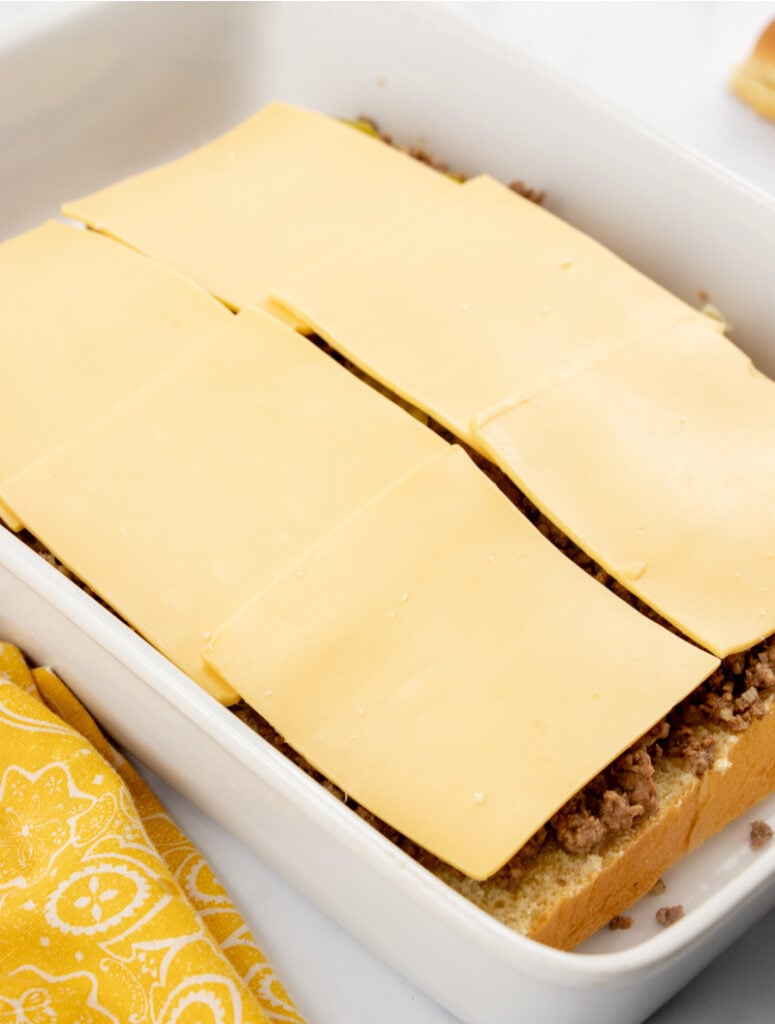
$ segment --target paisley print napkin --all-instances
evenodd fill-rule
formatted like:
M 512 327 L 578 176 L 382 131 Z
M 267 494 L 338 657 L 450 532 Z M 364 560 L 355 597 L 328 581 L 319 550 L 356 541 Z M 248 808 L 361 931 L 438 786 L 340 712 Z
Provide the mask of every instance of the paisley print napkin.
M 109 744 L 85 709 L 53 673 L 43 668 L 30 671 L 18 649 L 0 643 L 0 1024 L 301 1024 L 301 1019 L 225 892 L 195 848 L 166 815 L 160 803 L 130 765 Z

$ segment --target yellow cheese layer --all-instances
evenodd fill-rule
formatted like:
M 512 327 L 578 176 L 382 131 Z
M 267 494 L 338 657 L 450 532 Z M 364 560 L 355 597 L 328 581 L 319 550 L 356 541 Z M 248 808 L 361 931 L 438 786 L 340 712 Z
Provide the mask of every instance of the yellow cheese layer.
M 687 634 L 720 656 L 747 648 L 775 631 L 775 384 L 754 369 L 740 349 L 698 321 L 663 332 L 614 355 L 605 362 L 526 401 L 508 404 L 485 415 L 476 428 L 479 444 L 561 528 L 625 586 Z
M 4 391 L 0 404 L 0 479 L 10 476 L 52 450 L 196 346 L 228 325 L 233 318 L 226 309 L 194 284 L 148 260 L 93 233 L 52 222 L 0 245 L 0 373 Z M 0 513 L 17 529 L 20 523 L 0 503 Z
M 579 231 L 486 176 L 461 185 L 413 216 L 298 268 L 276 273 L 276 299 L 382 383 L 424 410 L 469 443 L 475 443 L 471 423 L 476 416 L 507 397 L 543 390 L 551 381 L 573 374 L 660 325 L 701 316 Z
M 470 876 L 483 879 L 497 870 L 569 797 L 713 671 L 718 661 L 641 616 L 565 558 L 528 522 L 456 446 L 439 453 L 324 538 L 228 623 L 204 658 L 311 763 L 380 818 Z
M 65 446 L 13 478 L 0 482 L 0 495 L 36 536 L 113 608 L 184 671 L 224 702 L 235 697 L 203 664 L 200 651 L 210 635 L 275 574 L 342 519 L 444 445 L 435 435 L 335 364 L 298 335 L 261 312 L 245 312 L 229 319 L 232 326 Z
M 64 206 L 65 213 L 115 237 L 189 276 L 234 308 L 267 305 L 267 292 L 275 287 L 275 275 L 311 258 L 324 257 L 335 247 L 457 187 L 451 180 L 381 142 L 326 116 L 274 102 L 241 125 L 184 157 Z

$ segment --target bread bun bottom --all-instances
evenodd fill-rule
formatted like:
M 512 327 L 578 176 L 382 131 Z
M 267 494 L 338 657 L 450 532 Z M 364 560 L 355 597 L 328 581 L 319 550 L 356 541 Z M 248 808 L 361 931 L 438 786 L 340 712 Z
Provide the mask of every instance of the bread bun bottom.
M 517 932 L 558 949 L 570 951 L 652 889 L 664 871 L 775 790 L 775 713 L 770 702 L 766 716 L 753 722 L 745 732 L 735 735 L 722 733 L 714 766 L 699 778 L 681 764 L 664 757 L 657 766 L 654 779 L 661 805 L 654 815 L 601 852 L 583 855 L 569 854 L 556 847 L 539 852 L 523 877 L 517 883 L 502 873 L 484 882 L 473 881 L 440 864 L 434 872 L 473 903 Z
M 759 114 L 775 121 L 775 19 L 763 31 L 750 57 L 734 71 L 730 84 L 732 91 Z

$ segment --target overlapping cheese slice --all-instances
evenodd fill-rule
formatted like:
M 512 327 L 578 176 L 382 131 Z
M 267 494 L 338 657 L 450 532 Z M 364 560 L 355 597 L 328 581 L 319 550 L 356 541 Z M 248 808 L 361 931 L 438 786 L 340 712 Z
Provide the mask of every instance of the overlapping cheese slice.
M 413 216 L 303 266 L 276 274 L 275 298 L 338 349 L 388 387 L 424 410 L 469 443 L 475 443 L 471 422 L 480 413 L 512 395 L 538 392 L 556 379 L 573 374 L 662 325 L 702 317 L 698 313 L 623 262 L 598 243 L 488 177 L 478 177 L 458 187 Z
M 756 370 L 740 349 L 697 320 L 663 332 L 615 354 L 584 373 L 524 401 L 511 402 L 484 415 L 476 426 L 478 442 L 549 516 L 622 583 L 687 634 L 720 656 L 745 649 L 775 631 L 775 384 Z
M 335 247 L 458 187 L 451 180 L 387 145 L 327 116 L 273 102 L 240 126 L 184 157 L 64 206 L 64 213 L 123 241 L 189 276 L 234 308 L 266 305 L 267 292 L 273 288 L 276 274 L 312 257 L 324 257 Z
M 419 406 L 497 463 L 563 529 L 625 585 L 682 630 L 719 655 L 745 648 L 775 630 L 775 541 L 769 493 L 772 384 L 746 370 L 745 358 L 720 336 L 719 326 L 651 282 L 587 237 L 489 179 L 479 177 L 432 204 L 416 216 L 286 275 L 278 300 L 391 390 Z M 681 428 L 681 409 L 692 393 L 692 430 Z M 729 410 L 722 427 L 716 417 L 721 408 Z M 726 383 L 730 363 L 739 371 Z M 738 497 L 746 511 L 733 512 Z M 676 392 L 665 390 L 674 375 Z
M 200 651 L 207 638 L 262 586 L 330 528 L 445 445 L 437 436 L 345 371 L 293 331 L 261 312 L 242 312 L 222 333 L 82 432 L 71 443 L 0 484 L 0 494 L 20 520 L 107 603 L 189 675 L 224 701 L 235 697 L 203 664 Z
M 495 871 L 577 790 L 714 670 L 718 661 L 634 611 L 564 557 L 528 522 L 456 446 L 434 456 L 329 534 L 257 596 L 218 635 L 204 657 L 316 767 L 383 820 L 473 878 L 485 878 Z
M 233 316 L 203 290 L 170 271 L 98 235 L 52 222 L 0 245 L 0 378 L 4 384 L 0 409 L 0 479 L 8 477 L 53 449 L 151 378 L 229 323 Z M 17 530 L 20 524 L 0 503 L 0 514 Z

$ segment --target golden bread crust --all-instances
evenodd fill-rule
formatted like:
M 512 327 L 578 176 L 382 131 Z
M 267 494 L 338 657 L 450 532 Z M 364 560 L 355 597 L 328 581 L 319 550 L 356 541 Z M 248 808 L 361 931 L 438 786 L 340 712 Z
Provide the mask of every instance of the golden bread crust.
M 759 61 L 775 66 L 775 18 L 765 27 L 754 48 L 752 57 Z
M 562 949 L 572 949 L 649 891 L 665 870 L 775 790 L 775 711 L 771 710 L 764 718 L 753 723 L 746 732 L 728 739 L 726 752 L 700 780 L 687 774 L 685 794 L 664 808 L 612 857 L 606 858 L 593 883 L 557 902 L 551 914 L 529 933 L 531 938 Z
M 472 902 L 517 932 L 559 949 L 571 950 L 650 891 L 664 872 L 681 858 L 775 790 L 775 704 L 771 701 L 767 714 L 737 736 L 717 731 L 719 743 L 715 765 L 700 778 L 679 762 L 664 761 L 654 778 L 660 797 L 660 810 L 634 831 L 624 835 L 606 851 L 582 856 L 569 854 L 557 848 L 542 848 L 520 881 L 512 881 L 505 872 L 478 883 L 439 863 L 433 872 Z
M 775 19 L 764 30 L 758 40 L 750 57 L 734 71 L 730 84 L 732 91 L 758 113 L 775 121 Z

